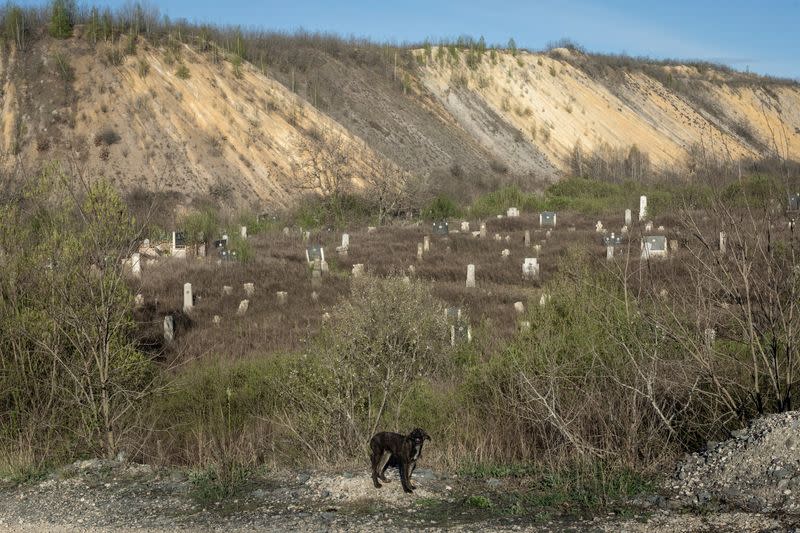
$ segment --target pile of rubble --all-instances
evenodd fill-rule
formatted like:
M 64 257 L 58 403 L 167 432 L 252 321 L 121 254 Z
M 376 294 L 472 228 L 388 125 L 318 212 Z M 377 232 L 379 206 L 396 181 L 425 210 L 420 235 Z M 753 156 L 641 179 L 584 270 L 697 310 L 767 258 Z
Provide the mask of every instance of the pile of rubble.
M 707 451 L 690 455 L 679 465 L 676 477 L 671 486 L 679 500 L 688 505 L 703 505 L 717 501 L 754 512 L 770 513 L 775 512 L 800 514 L 800 428 L 800 411 L 772 415 L 754 420 L 748 428 L 733 432 L 733 438 L 709 447 Z

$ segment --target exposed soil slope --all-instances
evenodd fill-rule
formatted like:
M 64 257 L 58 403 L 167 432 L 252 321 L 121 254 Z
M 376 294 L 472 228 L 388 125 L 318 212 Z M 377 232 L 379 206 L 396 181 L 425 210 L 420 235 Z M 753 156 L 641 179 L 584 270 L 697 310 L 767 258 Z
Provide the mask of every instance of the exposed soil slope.
M 601 59 L 561 48 L 546 54 L 495 52 L 470 63 L 468 51 L 414 51 L 417 66 L 386 72 L 318 50 L 303 72 L 303 87 L 296 87 L 295 71 L 245 63 L 238 69 L 215 53 L 199 52 L 186 45 L 168 48 L 152 46 L 140 38 L 135 53 L 113 60 L 109 44 L 91 46 L 77 35 L 65 41 L 42 37 L 21 51 L 8 44 L 0 59 L 0 164 L 7 171 L 17 168 L 35 170 L 53 160 L 76 167 L 91 176 L 105 176 L 127 192 L 138 188 L 179 194 L 184 203 L 209 195 L 237 206 L 284 207 L 301 193 L 302 167 L 310 152 L 331 139 L 345 151 L 354 182 L 387 163 L 420 175 L 447 175 L 463 180 L 515 174 L 536 187 L 568 171 L 568 159 L 577 143 L 587 152 L 600 147 L 625 148 L 635 145 L 657 165 L 681 164 L 695 145 L 724 157 L 755 157 L 769 151 L 800 160 L 800 86 L 738 73 L 687 66 L 641 64 L 641 69 L 606 65 Z M 318 99 L 317 86 L 327 90 Z

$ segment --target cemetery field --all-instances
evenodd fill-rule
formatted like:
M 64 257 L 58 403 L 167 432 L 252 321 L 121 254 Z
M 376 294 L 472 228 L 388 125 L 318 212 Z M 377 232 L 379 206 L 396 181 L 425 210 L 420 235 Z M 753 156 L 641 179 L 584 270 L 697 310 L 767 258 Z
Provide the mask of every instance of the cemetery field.
M 144 298 L 136 310 L 142 349 L 185 361 L 212 355 L 236 358 L 302 350 L 311 341 L 334 306 L 348 299 L 354 265 L 361 264 L 365 275 L 406 277 L 430 283 L 431 293 L 454 312 L 457 308 L 473 333 L 502 343 L 512 338 L 527 321 L 525 310 L 541 304 L 547 282 L 555 276 L 570 251 L 581 250 L 608 269 L 638 269 L 641 257 L 640 242 L 641 234 L 663 235 L 668 241 L 681 239 L 682 230 L 672 225 L 659 230 L 659 226 L 675 222 L 667 217 L 656 217 L 651 231 L 645 231 L 645 224 L 634 223 L 623 234 L 624 216 L 602 217 L 603 228 L 598 232 L 596 217 L 567 212 L 558 214 L 555 227 L 540 226 L 539 213 L 522 213 L 519 217 L 488 218 L 481 220 L 450 220 L 448 235 L 436 234 L 431 222 L 403 223 L 375 228 L 355 228 L 345 231 L 302 231 L 298 228 L 267 231 L 247 237 L 248 261 L 222 260 L 219 250 L 211 249 L 206 257 L 166 258 L 142 266 L 143 276 L 133 281 L 132 290 Z M 306 260 L 306 248 L 322 246 L 327 266 L 316 283 L 312 278 L 313 265 Z M 174 316 L 175 340 L 165 347 L 163 336 L 163 320 L 166 315 Z M 194 305 L 190 314 L 183 311 L 183 284 L 191 282 Z M 525 277 L 523 270 L 524 258 L 537 258 L 538 274 Z M 668 272 L 681 252 L 674 250 L 668 260 L 650 268 Z M 608 262 L 606 240 L 613 233 L 616 239 L 613 262 Z M 467 267 L 475 265 L 475 288 L 466 287 Z M 344 232 L 350 237 L 347 254 L 337 252 Z M 238 314 L 241 301 L 248 300 L 247 312 Z M 286 303 L 279 301 L 278 292 L 286 292 Z M 486 236 L 475 235 L 484 223 Z M 247 295 L 246 284 L 252 284 L 252 295 Z

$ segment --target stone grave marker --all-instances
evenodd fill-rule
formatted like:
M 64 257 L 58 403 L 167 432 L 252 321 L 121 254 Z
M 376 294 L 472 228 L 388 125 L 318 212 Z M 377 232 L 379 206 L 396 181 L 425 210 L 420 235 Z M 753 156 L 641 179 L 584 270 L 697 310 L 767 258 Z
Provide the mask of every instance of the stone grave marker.
M 186 258 L 186 240 L 184 232 L 180 231 L 173 231 L 172 236 L 172 242 L 170 251 L 172 256 L 178 258 Z
M 524 303 L 522 301 L 518 301 L 514 303 L 514 308 L 517 313 L 520 314 L 524 313 L 525 309 Z
M 509 207 L 507 210 L 507 216 L 511 218 L 514 217 L 519 217 L 520 213 L 518 208 L 516 207 Z
M 285 291 L 277 291 L 276 294 L 276 298 L 278 306 L 284 306 L 287 304 L 288 300 L 288 293 Z
M 791 211 L 800 211 L 800 192 L 796 192 L 789 195 L 788 210 Z
M 424 249 L 424 243 L 417 243 L 417 260 L 421 260 L 423 259 Z
M 306 255 L 307 263 L 312 264 L 316 261 L 320 262 L 324 261 L 324 248 L 320 245 L 317 244 L 306 247 Z
M 214 315 L 212 321 L 215 326 L 219 326 L 221 322 L 221 318 L 220 315 Z
M 598 233 L 602 233 L 604 229 L 603 226 L 602 221 L 597 221 L 596 225 L 595 226 L 595 231 Z
M 467 267 L 466 288 L 473 288 L 476 286 L 475 273 L 475 265 L 470 263 Z
M 174 321 L 172 315 L 168 315 L 164 317 L 163 326 L 163 335 L 165 343 L 170 344 L 174 339 Z
M 518 324 L 518 328 L 520 332 L 529 331 L 531 328 L 531 322 L 529 321 L 520 321 Z
M 192 287 L 191 283 L 185 283 L 183 289 L 183 308 L 184 312 L 189 313 L 193 310 L 193 300 Z
M 645 232 L 649 232 L 652 231 L 653 227 L 653 226 L 652 222 L 648 221 L 645 225 Z
M 134 277 L 141 278 L 141 262 L 139 253 L 133 253 L 131 256 L 131 263 L 132 273 Z
M 666 257 L 667 255 L 667 240 L 665 236 L 653 235 L 643 237 L 642 242 L 642 252 L 641 257 L 644 259 Z
M 341 245 L 335 249 L 340 256 L 345 257 L 348 255 L 350 238 L 349 234 L 345 233 L 341 235 L 342 237 Z
M 604 235 L 601 240 L 603 245 L 610 246 L 616 246 L 624 244 L 624 239 L 623 235 L 616 235 L 615 233 L 611 233 L 611 235 Z
M 247 237 L 247 227 L 245 226 L 241 226 L 240 229 L 240 236 L 244 239 L 248 238 Z
M 354 264 L 352 268 L 352 276 L 355 278 L 361 277 L 363 275 L 364 271 L 364 264 L 358 263 L 360 264 Z
M 471 333 L 471 329 L 470 325 L 460 322 L 457 324 L 451 325 L 450 332 L 451 346 L 462 343 L 470 343 L 472 339 Z
M 311 282 L 312 288 L 320 288 L 322 280 L 321 275 L 321 271 L 318 269 L 314 269 L 313 271 L 312 269 Z
M 426 236 L 423 237 L 423 250 L 426 252 L 430 250 L 430 237 L 426 235 Z
M 539 273 L 540 269 L 538 262 L 538 258 L 525 258 L 522 267 L 523 279 L 535 279 L 539 277 Z
M 556 227 L 557 215 L 555 212 L 542 212 L 539 216 L 539 223 L 540 227 Z
M 645 220 L 647 216 L 647 197 L 644 195 L 640 196 L 639 213 L 639 221 Z
M 434 235 L 447 236 L 449 233 L 449 226 L 447 221 L 437 221 L 432 224 L 432 231 Z
M 468 221 L 462 221 L 460 227 L 461 232 L 462 232 L 466 233 L 470 231 L 470 225 Z
M 246 299 L 241 301 L 236 312 L 237 316 L 243 316 L 247 311 L 249 307 L 249 300 Z
M 445 310 L 445 318 L 450 322 L 457 322 L 461 320 L 462 315 L 462 311 L 460 307 L 447 307 Z
M 614 246 L 609 244 L 606 248 L 606 259 L 609 261 L 613 261 L 614 257 Z
M 722 254 L 726 254 L 726 235 L 724 231 L 720 231 L 719 234 L 719 249 Z
M 501 257 L 504 259 L 507 259 L 510 255 L 510 250 L 508 249 L 503 249 L 501 253 Z
M 530 247 L 531 239 L 530 232 L 529 230 L 525 230 L 524 235 L 524 246 L 526 247 Z
M 486 238 L 487 236 L 487 230 L 486 225 L 485 223 L 481 223 L 480 226 L 480 237 L 482 238 Z
M 670 251 L 674 252 L 678 250 L 679 246 L 679 241 L 676 239 L 671 239 L 669 242 L 669 247 Z
M 223 286 L 223 295 L 232 295 L 233 288 L 234 287 L 230 286 L 225 285 L 227 286 Z
M 243 285 L 243 289 L 245 294 L 248 298 L 252 297 L 254 293 L 254 283 L 244 283 Z
M 631 209 L 626 209 L 624 215 L 624 223 L 626 227 L 631 225 L 632 223 L 632 213 Z

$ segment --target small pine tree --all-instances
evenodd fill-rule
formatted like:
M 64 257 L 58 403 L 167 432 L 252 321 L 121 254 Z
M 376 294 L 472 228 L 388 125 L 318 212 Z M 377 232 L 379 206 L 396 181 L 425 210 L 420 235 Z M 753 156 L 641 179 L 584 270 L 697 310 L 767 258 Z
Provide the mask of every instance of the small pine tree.
M 51 17 L 49 30 L 51 37 L 64 39 L 72 35 L 74 16 L 76 10 L 74 2 L 69 0 L 53 0 L 51 7 Z
M 508 44 L 508 48 L 511 52 L 513 56 L 516 56 L 517 52 L 517 48 L 516 43 L 513 37 L 509 39 Z

